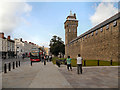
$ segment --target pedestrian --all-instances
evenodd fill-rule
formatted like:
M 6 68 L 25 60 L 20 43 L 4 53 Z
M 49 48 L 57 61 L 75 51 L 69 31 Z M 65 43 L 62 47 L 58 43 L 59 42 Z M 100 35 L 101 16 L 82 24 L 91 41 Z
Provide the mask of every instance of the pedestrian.
M 46 56 L 44 56 L 44 65 L 46 65 Z
M 25 56 L 23 52 L 22 56 L 23 60 Z
M 50 57 L 50 63 L 52 60 L 52 56 L 50 54 L 49 59 Z
M 71 60 L 70 56 L 68 56 L 67 61 L 67 68 L 69 72 L 69 68 L 70 68 L 72 72 Z
M 82 58 L 80 54 L 78 54 L 77 61 L 77 72 L 79 75 L 80 71 L 82 75 Z
M 44 56 L 42 54 L 42 63 L 44 60 Z
M 59 68 L 60 66 L 60 60 L 56 60 L 56 64 Z

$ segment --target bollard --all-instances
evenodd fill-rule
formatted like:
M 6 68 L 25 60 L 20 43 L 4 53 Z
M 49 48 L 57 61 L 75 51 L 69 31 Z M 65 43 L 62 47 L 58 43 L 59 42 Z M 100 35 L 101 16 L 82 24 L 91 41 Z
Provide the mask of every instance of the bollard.
M 8 65 L 4 64 L 4 73 L 7 73 L 7 66 Z
M 19 68 L 20 66 L 20 60 L 19 62 Z
M 18 67 L 18 64 L 16 60 L 16 67 Z
M 9 71 L 11 71 L 11 63 L 9 63 L 8 66 Z
M 99 59 L 98 61 L 98 67 L 99 65 Z
M 84 60 L 84 66 L 86 66 L 86 60 Z
M 31 67 L 32 65 L 32 60 L 31 62 Z
M 112 59 L 110 62 L 111 66 L 112 64 Z
M 13 62 L 13 69 L 15 69 L 15 62 Z

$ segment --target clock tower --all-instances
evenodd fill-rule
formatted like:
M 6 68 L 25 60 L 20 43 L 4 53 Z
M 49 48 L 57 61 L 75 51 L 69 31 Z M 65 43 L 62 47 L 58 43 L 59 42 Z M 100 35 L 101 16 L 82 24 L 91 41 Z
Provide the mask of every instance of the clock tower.
M 65 32 L 65 56 L 67 57 L 69 54 L 69 42 L 74 39 L 77 38 L 77 34 L 78 20 L 76 18 L 76 14 L 74 13 L 73 15 L 71 11 L 70 10 L 70 14 L 66 19 L 66 20 L 64 24 Z

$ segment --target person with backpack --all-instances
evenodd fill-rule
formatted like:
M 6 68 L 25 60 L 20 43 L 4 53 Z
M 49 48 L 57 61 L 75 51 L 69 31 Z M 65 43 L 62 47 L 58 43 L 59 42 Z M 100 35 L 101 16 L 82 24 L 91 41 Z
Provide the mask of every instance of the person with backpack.
M 71 60 L 70 56 L 68 56 L 67 61 L 67 68 L 69 72 L 69 68 L 70 68 L 72 72 Z
M 77 61 L 77 72 L 79 75 L 80 71 L 82 75 L 82 58 L 80 54 L 78 54 Z

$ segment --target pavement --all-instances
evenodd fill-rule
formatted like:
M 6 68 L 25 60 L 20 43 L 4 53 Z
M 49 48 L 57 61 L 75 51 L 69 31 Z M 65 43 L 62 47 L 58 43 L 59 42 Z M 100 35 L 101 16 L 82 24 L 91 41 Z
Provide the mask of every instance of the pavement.
M 11 63 L 12 66 L 13 62 L 17 63 L 16 62 L 16 61 L 20 61 L 21 65 L 25 65 L 30 63 L 30 59 L 28 58 L 23 58 L 25 59 L 19 58 L 15 59 L 17 58 L 13 58 L 9 59 L 1 59 L 0 66 L 0 72 L 2 72 L 4 68 L 3 68 L 5 63 L 6 64 L 8 65 L 8 63 Z
M 73 88 L 118 88 L 118 80 L 120 77 L 118 77 L 119 73 L 118 75 L 118 66 L 95 66 L 87 67 L 83 67 L 83 73 L 81 74 L 77 74 L 77 68 L 75 67 L 74 66 L 72 71 L 67 71 L 67 69 L 65 65 L 61 65 L 60 69 L 59 67 L 58 69 L 65 77 L 70 84 Z
M 20 61 L 21 62 L 21 66 L 25 65 L 30 64 L 30 62 L 29 58 L 21 59 L 23 58 L 19 58 L 15 59 L 17 58 L 5 59 L 1 59 L 0 57 L 0 90 L 2 89 L 2 86 L 3 82 L 2 84 L 3 77 L 2 79 L 3 75 L 2 71 L 5 71 L 3 70 L 4 68 L 3 69 L 5 62 L 7 65 L 7 69 L 8 67 L 8 63 L 9 63 L 13 64 L 11 63 L 15 61 Z M 18 67 L 19 68 L 14 68 L 16 69 L 20 68 Z M 8 73 L 8 68 L 7 71 Z
M 27 65 L 21 66 L 23 67 L 15 68 L 17 69 L 10 71 L 12 72 L 9 72 L 6 74 L 3 73 L 2 76 L 3 74 L 3 78 L 2 87 L 5 88 L 72 88 L 70 84 L 65 78 L 52 63 L 53 62 L 48 62 L 47 65 L 42 64 L 44 63 L 39 62 L 37 63 L 33 63 L 33 66 Z
M 31 64 L 26 64 L 9 72 L 6 74 L 2 73 L 2 88 L 118 88 L 118 66 L 103 66 L 87 67 L 83 67 L 83 74 L 77 74 L 77 68 L 75 67 L 74 66 L 72 71 L 67 71 L 67 69 L 65 65 L 61 65 L 61 67 L 60 68 L 53 64 L 51 63 L 53 62 L 47 62 L 47 64 L 45 65 L 41 62 L 37 62 L 39 63 L 33 63 L 33 66 L 29 65 Z

